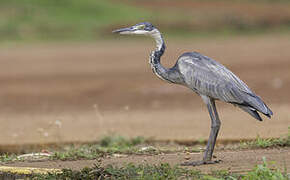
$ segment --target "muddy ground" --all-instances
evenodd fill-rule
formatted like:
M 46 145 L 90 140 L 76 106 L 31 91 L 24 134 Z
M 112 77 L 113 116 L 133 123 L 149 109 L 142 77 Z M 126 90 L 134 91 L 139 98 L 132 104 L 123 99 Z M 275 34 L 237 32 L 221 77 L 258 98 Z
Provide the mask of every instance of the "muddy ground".
M 113 133 L 128 137 L 142 136 L 156 140 L 183 141 L 207 140 L 210 128 L 209 116 L 205 106 L 199 97 L 186 88 L 161 81 L 152 73 L 148 63 L 149 52 L 154 48 L 153 41 L 143 39 L 130 41 L 118 36 L 115 41 L 99 42 L 92 44 L 60 44 L 1 47 L 0 52 L 0 125 L 0 146 L 2 152 L 13 147 L 17 149 L 19 145 L 72 142 L 91 142 Z M 230 141 L 239 141 L 243 139 L 252 139 L 258 137 L 279 137 L 287 133 L 290 125 L 290 97 L 289 93 L 290 85 L 290 35 L 274 35 L 246 36 L 226 38 L 180 40 L 168 39 L 167 51 L 161 62 L 167 67 L 172 66 L 179 55 L 187 51 L 198 51 L 217 60 L 228 67 L 251 87 L 268 105 L 275 114 L 271 120 L 264 117 L 265 121 L 259 122 L 235 107 L 219 102 L 217 105 L 222 124 L 218 139 L 219 143 Z M 237 153 L 219 151 L 220 157 L 230 164 L 230 159 L 226 160 L 229 153 L 238 158 L 232 161 L 238 164 L 240 155 L 247 154 L 243 152 Z M 276 157 L 281 160 L 285 157 L 275 152 L 280 150 L 270 150 L 269 159 Z M 264 155 L 259 151 L 248 151 L 253 157 Z M 289 147 L 281 150 L 289 156 Z M 176 155 L 176 164 L 183 159 Z M 266 155 L 268 151 L 261 150 Z M 163 158 L 159 155 L 156 160 Z M 244 163 L 248 160 L 242 158 Z M 115 161 L 111 158 L 108 162 Z

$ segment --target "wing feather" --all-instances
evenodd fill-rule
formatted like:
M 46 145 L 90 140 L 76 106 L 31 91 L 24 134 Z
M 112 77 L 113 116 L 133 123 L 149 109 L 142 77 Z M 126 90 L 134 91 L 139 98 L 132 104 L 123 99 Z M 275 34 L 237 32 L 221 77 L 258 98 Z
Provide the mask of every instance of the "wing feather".
M 206 95 L 212 98 L 231 103 L 251 107 L 267 115 L 272 115 L 272 112 L 258 96 L 253 93 L 247 85 L 228 69 L 219 63 L 212 59 L 199 53 L 195 52 L 185 53 L 181 56 L 179 58 L 177 62 L 179 71 L 183 75 L 186 86 L 187 86 L 197 93 L 201 95 Z

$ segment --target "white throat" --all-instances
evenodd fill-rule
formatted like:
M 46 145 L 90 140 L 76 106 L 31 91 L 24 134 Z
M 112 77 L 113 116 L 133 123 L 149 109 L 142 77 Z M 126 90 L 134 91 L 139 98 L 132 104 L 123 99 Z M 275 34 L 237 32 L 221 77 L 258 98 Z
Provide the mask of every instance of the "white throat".
M 154 38 L 156 42 L 156 48 L 157 50 L 161 50 L 163 42 L 163 39 L 161 34 L 157 29 L 153 29 L 155 30 L 151 31 L 150 36 Z

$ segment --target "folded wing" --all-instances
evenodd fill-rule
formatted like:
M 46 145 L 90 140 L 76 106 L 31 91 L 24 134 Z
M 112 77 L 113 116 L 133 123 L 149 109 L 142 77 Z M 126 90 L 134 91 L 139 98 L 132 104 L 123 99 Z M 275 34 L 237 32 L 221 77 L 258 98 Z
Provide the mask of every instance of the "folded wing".
M 236 105 L 249 114 L 258 120 L 262 120 L 257 111 L 258 111 L 269 117 L 274 114 L 267 106 L 261 99 L 261 98 L 253 93 L 247 85 L 228 69 L 219 63 L 212 59 L 208 57 L 204 56 L 199 53 L 195 52 L 186 53 L 179 57 L 177 62 L 178 68 L 180 72 L 183 76 L 186 86 L 190 88 L 194 91 L 199 94 L 206 95 L 214 99 L 220 100 L 226 102 Z

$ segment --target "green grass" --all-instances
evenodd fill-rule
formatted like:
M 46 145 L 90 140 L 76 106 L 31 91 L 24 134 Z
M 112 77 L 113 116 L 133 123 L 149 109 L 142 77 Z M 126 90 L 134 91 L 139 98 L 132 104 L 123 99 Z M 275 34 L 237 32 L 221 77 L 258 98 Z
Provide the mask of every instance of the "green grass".
M 268 167 L 268 162 L 267 164 L 265 157 L 263 160 L 263 164 L 257 165 L 257 167 L 247 174 L 243 179 L 252 180 L 289 180 L 290 178 L 289 173 L 287 176 L 287 168 L 283 174 L 279 169 L 272 169 Z
M 0 42 L 7 41 L 45 41 L 74 40 L 87 40 L 98 39 L 103 36 L 104 28 L 108 25 L 123 22 L 133 22 L 144 19 L 149 15 L 144 11 L 121 3 L 104 0 L 40 0 L 2 0 L 0 3 Z M 107 32 L 111 32 L 109 28 Z
M 2 154 L 4 155 L 0 155 L 0 162 L 10 162 L 14 160 L 20 160 L 18 159 L 17 159 L 17 155 L 15 154 Z
M 268 138 L 266 139 L 258 137 L 253 141 L 249 141 L 241 142 L 240 145 L 241 148 L 262 148 L 279 147 L 283 147 L 290 146 L 290 127 L 288 127 L 288 133 L 285 137 L 275 138 Z
M 101 139 L 99 144 L 91 144 L 76 146 L 73 145 L 65 147 L 63 150 L 54 152 L 54 153 L 51 157 L 51 159 L 67 160 L 88 159 L 95 159 L 103 156 L 112 154 L 117 153 L 127 154 L 140 153 L 138 146 L 137 148 L 136 146 L 142 143 L 146 140 L 142 137 L 137 137 L 130 139 L 121 136 L 115 135 L 113 136 L 107 136 Z
M 267 163 L 265 159 L 263 159 L 263 164 L 258 165 L 252 170 L 246 174 L 234 174 L 226 170 L 215 171 L 209 174 L 203 174 L 199 171 L 194 169 L 183 168 L 178 166 L 171 166 L 168 164 L 151 165 L 145 164 L 136 165 L 132 164 L 128 164 L 122 167 L 115 167 L 111 165 L 103 167 L 97 164 L 91 168 L 85 168 L 79 171 L 76 171 L 68 169 L 63 169 L 61 173 L 51 173 L 47 175 L 35 175 L 34 179 L 35 178 L 48 179 L 108 179 L 136 179 L 140 180 L 163 179 L 193 179 L 216 180 L 289 180 L 289 174 L 287 175 L 287 171 L 283 172 L 276 168 L 269 168 Z
M 147 149 L 141 150 L 141 146 L 137 146 L 145 143 L 145 139 L 142 137 L 137 137 L 130 139 L 121 136 L 115 135 L 113 136 L 107 136 L 101 139 L 99 144 L 86 145 L 76 146 L 69 146 L 60 151 L 56 151 L 51 158 L 52 159 L 68 160 L 85 159 L 95 159 L 105 155 L 110 155 L 115 153 L 126 154 L 157 154 L 163 152 L 163 153 L 184 151 L 185 152 L 200 152 L 200 150 L 195 147 L 185 147 L 179 150 L 175 149 L 168 149 L 160 147 L 158 148 L 151 146 L 146 145 Z M 248 141 L 240 143 L 239 148 L 247 149 L 254 148 L 264 148 L 283 147 L 290 146 L 290 127 L 289 132 L 286 137 L 264 139 L 259 137 L 253 141 Z M 202 140 L 199 144 L 205 144 Z
M 53 154 L 50 157 L 51 160 L 67 160 L 90 159 L 97 159 L 106 155 L 119 154 L 152 154 L 167 153 L 190 152 L 199 152 L 203 151 L 199 148 L 200 145 L 204 145 L 205 142 L 200 140 L 197 146 L 182 146 L 178 145 L 172 146 L 167 147 L 167 146 L 155 144 L 158 147 L 154 147 L 154 143 L 149 141 L 142 137 L 128 138 L 122 136 L 114 135 L 112 136 L 106 136 L 101 139 L 98 143 L 91 144 L 73 145 L 68 145 L 64 146 L 59 149 L 52 149 Z M 290 146 L 290 127 L 289 132 L 287 136 L 279 138 L 272 138 L 264 139 L 259 137 L 252 141 L 247 141 L 241 142 L 239 146 L 234 148 L 230 147 L 228 148 L 233 150 L 239 148 L 245 149 L 258 148 L 264 148 L 283 147 Z M 0 155 L 0 162 L 22 161 L 22 159 L 17 158 L 17 154 L 4 154 Z
M 235 0 L 245 9 L 250 9 L 252 15 L 246 16 L 247 12 L 238 12 L 234 9 L 226 8 L 231 6 L 234 2 L 227 0 L 222 0 L 230 5 L 224 9 L 220 9 L 210 5 L 204 9 L 186 9 L 176 6 L 160 8 L 145 7 L 138 5 L 138 1 L 128 0 L 124 2 L 109 0 L 0 0 L 0 43 L 23 42 L 77 41 L 96 41 L 102 39 L 109 39 L 113 38 L 111 33 L 112 29 L 145 21 L 149 21 L 158 26 L 166 36 L 170 36 L 182 38 L 195 37 L 201 37 L 224 36 L 242 34 L 251 34 L 256 35 L 266 33 L 287 33 L 290 29 L 290 15 L 285 11 L 279 11 L 279 7 L 289 6 L 286 0 L 275 1 L 271 0 L 265 0 L 247 1 Z M 276 5 L 275 14 L 271 16 L 271 11 L 266 10 L 272 7 L 272 3 Z M 260 9 L 259 4 L 265 5 L 266 9 Z M 198 3 L 202 0 L 194 0 Z
M 287 168 L 282 171 L 275 167 L 275 163 L 271 162 L 271 167 L 269 167 L 268 162 L 263 158 L 263 163 L 258 165 L 252 170 L 244 174 L 236 174 L 226 170 L 213 171 L 208 174 L 204 174 L 197 170 L 190 168 L 186 168 L 178 166 L 172 166 L 168 164 L 151 165 L 147 164 L 127 164 L 121 167 L 117 167 L 110 165 L 104 167 L 97 163 L 93 168 L 84 168 L 79 171 L 68 169 L 63 169 L 61 173 L 50 173 L 46 175 L 34 175 L 29 178 L 36 179 L 102 179 L 106 178 L 113 179 L 136 179 L 140 180 L 155 179 L 195 179 L 218 180 L 289 180 L 290 178 L 289 174 L 287 174 Z M 148 154 L 156 153 L 156 150 L 152 151 L 144 151 L 140 152 L 140 147 L 146 143 L 146 140 L 142 137 L 138 137 L 130 139 L 115 135 L 113 136 L 107 136 L 101 139 L 98 144 L 74 146 L 68 146 L 61 150 L 55 152 L 51 158 L 53 160 L 67 160 L 90 159 L 97 159 L 102 156 L 116 153 L 135 154 L 150 153 Z M 253 142 L 249 143 L 247 146 L 248 148 L 255 147 L 264 148 L 282 146 L 289 146 L 290 128 L 289 129 L 289 133 L 287 137 L 276 139 L 267 140 L 259 138 Z M 0 156 L 0 162 L 19 161 L 19 160 L 15 154 L 10 155 L 6 154 Z M 184 151 L 189 151 L 189 149 L 185 147 Z
M 129 138 L 122 137 L 124 136 L 112 135 L 114 136 L 106 136 L 101 139 L 99 143 L 92 144 L 74 145 L 70 145 L 64 146 L 60 148 L 52 150 L 52 156 L 48 157 L 52 160 L 67 160 L 90 159 L 96 159 L 105 155 L 109 155 L 117 153 L 122 154 L 150 154 L 159 153 L 155 149 L 149 148 L 147 150 L 141 151 L 139 145 L 145 143 L 145 138 L 141 137 Z M 22 161 L 24 159 L 17 158 L 17 154 L 11 153 L 5 153 L 0 156 L 0 162 Z
M 114 135 L 116 136 L 105 136 L 105 137 L 101 139 L 100 144 L 102 147 L 113 148 L 126 148 L 138 145 L 145 142 L 145 138 L 139 136 L 131 139 L 126 138 L 122 136 Z

